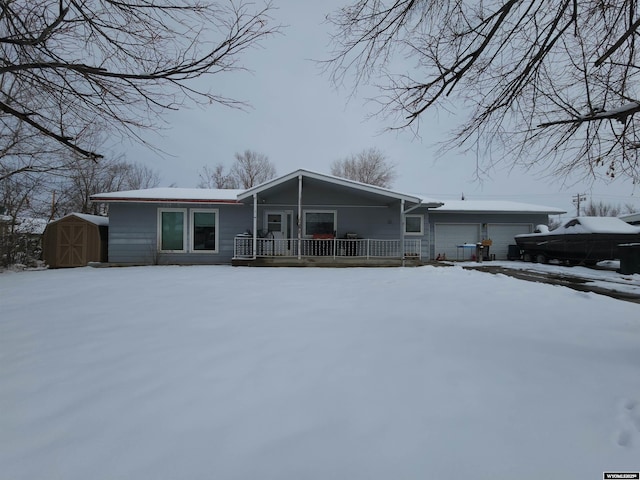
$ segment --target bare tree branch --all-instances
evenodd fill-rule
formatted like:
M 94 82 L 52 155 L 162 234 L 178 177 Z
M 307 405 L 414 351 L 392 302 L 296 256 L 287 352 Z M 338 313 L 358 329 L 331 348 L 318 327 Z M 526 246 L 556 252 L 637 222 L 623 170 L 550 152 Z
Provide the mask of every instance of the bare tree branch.
M 333 83 L 340 84 L 352 73 L 354 85 L 375 84 L 380 92 L 374 100 L 380 107 L 379 113 L 390 122 L 389 128 L 419 130 L 421 121 L 433 122 L 428 114 L 442 108 L 464 115 L 444 147 L 472 151 L 482 160 L 477 170 L 484 171 L 501 162 L 530 169 L 548 170 L 555 176 L 575 173 L 593 177 L 615 178 L 621 175 L 640 183 L 640 142 L 636 119 L 640 103 L 640 65 L 636 43 L 640 22 L 636 0 L 551 0 L 547 2 L 504 0 L 472 1 L 462 0 L 442 1 L 358 0 L 327 18 L 335 28 L 333 40 L 334 51 L 324 65 Z
M 242 106 L 241 102 L 226 98 L 192 82 L 200 77 L 243 69 L 239 59 L 243 53 L 280 29 L 270 18 L 271 5 L 267 2 L 261 7 L 247 1 L 222 0 L 217 2 L 202 0 L 14 0 L 0 2 L 0 123 L 12 130 L 22 123 L 24 132 L 31 130 L 44 137 L 43 142 L 57 143 L 87 158 L 96 159 L 101 155 L 81 143 L 82 132 L 97 124 L 104 130 L 130 138 L 139 138 L 139 131 L 158 128 L 158 119 L 166 110 L 175 110 L 188 103 L 206 104 L 219 103 L 230 106 Z

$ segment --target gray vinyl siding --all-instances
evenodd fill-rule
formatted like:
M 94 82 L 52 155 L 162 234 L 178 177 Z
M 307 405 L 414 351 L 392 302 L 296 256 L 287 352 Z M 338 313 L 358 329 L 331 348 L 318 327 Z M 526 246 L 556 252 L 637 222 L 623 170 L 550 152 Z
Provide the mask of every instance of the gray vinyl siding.
M 347 233 L 356 233 L 359 238 L 364 238 L 384 240 L 396 240 L 400 238 L 401 234 L 400 202 L 396 201 L 390 204 L 356 206 L 351 201 L 347 207 L 328 202 L 336 202 L 334 197 L 325 197 L 325 203 L 321 204 L 314 203 L 302 205 L 303 218 L 305 211 L 314 210 L 332 210 L 337 212 L 336 238 L 344 238 Z M 423 235 L 406 235 L 406 239 L 421 239 L 422 257 L 425 261 L 430 258 L 429 225 L 429 217 L 425 208 L 410 212 L 416 214 L 424 215 L 424 226 Z M 293 212 L 294 223 L 298 212 L 297 204 L 276 203 L 278 204 L 261 204 L 258 208 L 258 231 L 266 230 L 264 223 L 264 211 L 288 210 Z M 297 237 L 295 225 L 292 237 Z M 352 199 L 341 198 L 343 201 Z
M 253 230 L 253 197 L 246 199 L 244 205 L 185 203 L 114 203 L 110 204 L 109 262 L 128 264 L 230 264 L 233 257 L 235 236 L 241 233 Z M 401 202 L 397 199 L 311 181 L 303 184 L 302 211 L 317 210 L 331 210 L 337 213 L 336 237 L 343 238 L 348 233 L 354 233 L 364 239 L 396 240 L 401 238 Z M 191 209 L 218 209 L 218 253 L 173 252 L 169 253 L 158 252 L 158 210 L 164 208 L 185 209 L 187 216 L 187 245 L 190 241 Z M 405 239 L 421 239 L 422 260 L 435 259 L 434 233 L 436 224 L 480 224 L 480 238 L 486 238 L 488 224 L 546 224 L 549 218 L 546 214 L 512 213 L 438 213 L 436 209 L 421 208 L 409 211 L 411 215 L 424 215 L 423 235 L 406 235 Z M 264 215 L 266 211 L 290 211 L 293 224 L 291 238 L 297 238 L 296 220 L 298 213 L 298 189 L 296 180 L 258 195 L 257 232 L 266 230 Z M 412 204 L 406 204 L 405 209 L 411 208 Z
M 381 201 L 381 196 L 374 196 L 361 191 L 348 190 L 344 187 L 315 183 L 311 181 L 304 180 L 302 192 L 302 204 L 308 206 L 345 205 L 368 206 L 372 204 L 381 204 L 385 201 L 389 203 L 398 202 L 391 197 Z M 259 195 L 260 198 L 265 198 L 266 203 L 274 205 L 279 204 L 297 205 L 298 201 L 298 188 L 297 181 L 288 183 L 281 188 L 274 192 L 269 192 Z M 247 202 L 249 203 L 253 200 L 248 197 Z
M 385 207 L 357 207 L 325 206 L 319 207 L 302 205 L 303 219 L 305 212 L 321 210 L 335 211 L 337 216 L 336 235 L 340 239 L 348 233 L 356 233 L 361 238 L 394 239 L 400 238 L 400 224 L 399 205 L 398 210 Z M 264 211 L 277 209 L 272 206 L 267 205 L 258 207 L 258 230 L 265 230 L 264 219 Z M 294 223 L 298 213 L 296 205 L 284 205 L 278 209 L 293 211 Z
M 251 208 L 243 205 L 195 204 L 126 203 L 115 203 L 110 205 L 110 215 L 109 244 L 109 262 L 135 264 L 229 264 L 233 256 L 234 236 L 251 228 L 252 218 Z M 158 234 L 158 210 L 164 208 L 187 208 L 187 230 L 189 235 L 190 209 L 217 209 L 219 213 L 218 228 L 218 253 L 164 253 L 158 252 L 157 240 Z
M 157 235 L 156 223 L 157 223 L 156 205 L 127 203 L 123 204 L 116 203 L 109 206 L 109 218 L 114 227 L 109 229 L 109 252 L 108 256 L 109 262 L 122 263 L 132 263 L 151 264 L 155 263 Z

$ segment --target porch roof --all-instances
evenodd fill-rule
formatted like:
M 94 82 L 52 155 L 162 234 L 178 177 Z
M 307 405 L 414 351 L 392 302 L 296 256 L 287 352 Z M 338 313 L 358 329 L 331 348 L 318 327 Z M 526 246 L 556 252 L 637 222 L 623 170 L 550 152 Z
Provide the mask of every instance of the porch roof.
M 297 181 L 299 176 L 314 182 L 325 183 L 335 187 L 340 187 L 360 192 L 367 195 L 385 197 L 397 200 L 403 200 L 411 203 L 420 204 L 425 207 L 429 207 L 434 208 L 443 205 L 443 203 L 426 197 L 409 194 L 334 176 L 320 173 L 304 169 L 299 169 L 286 175 L 270 180 L 259 185 L 248 189 L 239 194 L 237 198 L 241 201 L 251 197 L 255 194 L 259 194 L 267 191 L 271 191 L 290 186 Z

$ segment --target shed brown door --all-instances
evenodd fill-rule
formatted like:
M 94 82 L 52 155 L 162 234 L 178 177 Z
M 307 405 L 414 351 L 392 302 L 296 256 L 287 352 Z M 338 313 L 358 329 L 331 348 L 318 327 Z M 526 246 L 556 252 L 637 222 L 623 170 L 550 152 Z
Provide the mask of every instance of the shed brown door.
M 59 267 L 74 267 L 87 265 L 86 238 L 86 225 L 82 223 L 62 223 L 58 225 L 58 237 L 57 241 L 58 251 Z

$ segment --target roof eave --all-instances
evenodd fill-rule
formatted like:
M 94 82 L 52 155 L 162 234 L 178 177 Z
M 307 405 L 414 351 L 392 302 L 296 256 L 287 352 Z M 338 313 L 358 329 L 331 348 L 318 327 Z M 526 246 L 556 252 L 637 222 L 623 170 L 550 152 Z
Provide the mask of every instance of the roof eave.
M 518 211 L 510 210 L 467 210 L 445 209 L 438 209 L 434 211 L 437 213 L 445 213 L 468 214 L 516 214 L 520 215 L 525 214 L 537 214 L 558 215 L 563 214 L 568 212 L 565 211 L 544 211 L 522 210 L 516 210 Z
M 300 169 L 286 175 L 266 182 L 260 185 L 248 189 L 244 192 L 238 195 L 238 200 L 243 200 L 267 190 L 275 186 L 296 178 L 300 175 L 334 184 L 384 196 L 414 203 L 422 203 L 422 198 L 390 190 L 372 185 L 368 185 L 363 183 L 310 171 L 302 169 Z
M 221 199 L 192 199 L 170 198 L 148 198 L 116 197 L 102 197 L 98 195 L 96 196 L 90 196 L 92 201 L 108 203 L 178 203 L 201 204 L 218 204 L 241 205 L 242 203 L 237 200 Z

